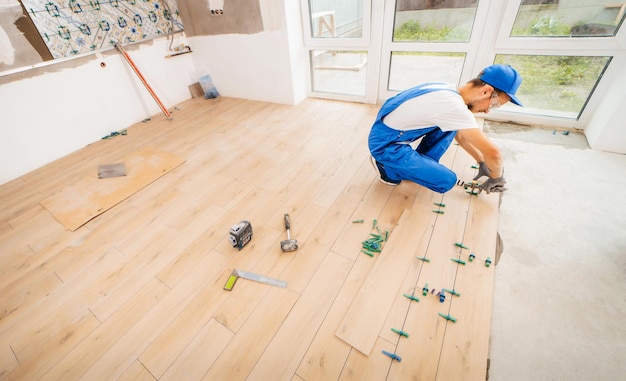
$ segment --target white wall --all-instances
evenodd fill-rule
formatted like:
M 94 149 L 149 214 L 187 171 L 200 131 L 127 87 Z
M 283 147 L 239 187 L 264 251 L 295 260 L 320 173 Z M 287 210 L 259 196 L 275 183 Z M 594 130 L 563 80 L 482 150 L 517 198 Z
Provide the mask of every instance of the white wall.
M 80 59 L 80 65 L 70 61 L 51 65 L 21 73 L 32 77 L 8 82 L 0 86 L 1 132 L 3 137 L 0 141 L 0 162 L 4 163 L 0 168 L 0 184 L 20 176 L 99 139 L 113 131 L 118 131 L 161 111 L 158 106 L 118 52 L 112 49 L 101 55 Z M 169 108 L 190 97 L 188 86 L 191 82 L 188 74 L 193 68 L 189 55 L 166 59 L 168 40 L 161 39 L 137 48 L 127 48 L 128 53 L 162 102 Z
M 292 74 L 285 30 L 275 32 L 264 32 L 252 35 L 193 36 L 189 40 L 190 45 L 194 51 L 193 56 L 196 73 L 200 76 L 204 74 L 210 74 L 220 95 L 227 97 L 266 101 L 275 103 L 294 104 L 298 101 L 292 85 Z
M 262 0 L 260 4 L 264 27 L 264 32 L 251 35 L 241 35 L 237 34 L 208 36 L 195 36 L 188 39 L 194 51 L 193 58 L 197 75 L 210 74 L 221 96 L 255 100 L 286 104 L 297 104 L 307 96 L 306 80 L 307 76 L 306 63 L 306 54 L 302 42 L 299 2 L 288 0 L 283 4 L 268 0 Z
M 113 131 L 119 131 L 150 116 L 162 113 L 158 106 L 117 51 L 112 49 L 101 54 L 46 66 L 0 79 L 0 132 L 2 136 L 0 143 L 0 184 L 5 183 L 100 139 Z M 186 38 L 180 34 L 176 35 L 173 46 L 183 43 L 190 45 L 193 53 L 167 59 L 169 39 L 164 38 L 133 46 L 126 49 L 154 91 L 168 109 L 190 98 L 189 85 L 197 82 L 202 74 L 211 74 L 219 92 L 223 96 L 295 105 L 306 97 L 306 67 L 301 41 L 300 22 L 286 24 L 285 19 L 300 20 L 299 10 L 292 0 L 282 2 L 260 0 L 265 31 L 254 35 L 223 35 Z M 106 64 L 105 69 L 100 66 L 101 62 Z
M 584 132 L 590 145 L 593 149 L 617 153 L 626 154 L 626 124 L 624 116 L 626 109 L 626 66 L 626 57 L 616 57 L 613 67 L 617 69 L 612 73 L 606 73 L 605 77 L 601 83 L 608 87 L 606 94 L 600 101 L 595 112 L 585 127 Z

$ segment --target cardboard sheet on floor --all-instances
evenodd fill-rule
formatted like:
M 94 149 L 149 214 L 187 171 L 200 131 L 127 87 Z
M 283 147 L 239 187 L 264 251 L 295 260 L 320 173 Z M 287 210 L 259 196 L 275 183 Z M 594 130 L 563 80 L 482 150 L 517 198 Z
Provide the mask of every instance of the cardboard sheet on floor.
M 149 147 L 144 147 L 128 155 L 121 161 L 125 163 L 127 175 L 122 177 L 106 178 L 99 179 L 95 169 L 93 176 L 86 177 L 74 184 L 70 185 L 47 199 L 43 200 L 41 204 L 52 213 L 54 217 L 68 229 L 74 231 L 89 221 L 132 195 L 183 163 L 184 160 L 172 154 Z

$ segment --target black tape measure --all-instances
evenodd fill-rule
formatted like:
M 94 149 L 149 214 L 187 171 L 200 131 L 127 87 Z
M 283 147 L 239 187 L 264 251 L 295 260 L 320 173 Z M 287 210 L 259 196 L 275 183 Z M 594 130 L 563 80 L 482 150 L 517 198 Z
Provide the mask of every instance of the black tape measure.
M 240 250 L 251 240 L 253 234 L 252 227 L 249 221 L 244 220 L 235 225 L 230 228 L 229 235 L 229 239 L 232 245 Z

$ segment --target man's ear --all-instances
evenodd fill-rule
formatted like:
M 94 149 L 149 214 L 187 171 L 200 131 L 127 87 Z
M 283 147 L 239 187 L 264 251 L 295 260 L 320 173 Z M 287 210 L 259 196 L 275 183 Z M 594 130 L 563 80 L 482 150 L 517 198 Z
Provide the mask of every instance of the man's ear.
M 486 95 L 487 93 L 491 94 L 491 93 L 494 89 L 494 87 L 486 83 L 481 87 L 480 91 L 481 95 Z

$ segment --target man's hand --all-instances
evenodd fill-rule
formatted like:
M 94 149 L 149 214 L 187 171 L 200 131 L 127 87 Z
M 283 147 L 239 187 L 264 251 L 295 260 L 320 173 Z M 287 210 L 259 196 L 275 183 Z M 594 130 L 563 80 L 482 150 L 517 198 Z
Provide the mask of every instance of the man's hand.
M 488 176 L 490 175 L 490 171 L 484 161 L 477 164 L 479 164 L 478 173 L 473 179 L 473 180 L 477 180 L 482 177 L 484 176 Z
M 489 177 L 486 181 L 479 185 L 479 189 L 486 192 L 488 194 L 494 192 L 502 192 L 508 190 L 504 186 L 507 182 L 504 177 L 494 178 Z

